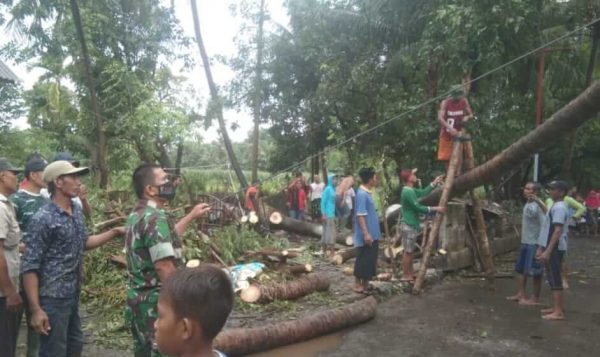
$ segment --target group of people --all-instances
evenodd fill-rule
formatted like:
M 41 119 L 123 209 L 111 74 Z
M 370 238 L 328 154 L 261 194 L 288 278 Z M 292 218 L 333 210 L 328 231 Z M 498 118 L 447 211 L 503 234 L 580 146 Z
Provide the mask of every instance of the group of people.
M 26 161 L 24 170 L 17 168 L 5 159 L 0 157 L 0 291 L 0 340 L 3 346 L 0 355 L 14 356 L 22 313 L 24 308 L 30 330 L 27 337 L 27 356 L 53 356 L 80 355 L 83 344 L 83 337 L 79 314 L 79 298 L 84 251 L 96 248 L 122 234 L 123 230 L 118 228 L 96 235 L 88 236 L 86 232 L 84 210 L 90 208 L 86 194 L 82 190 L 81 177 L 89 172 L 88 168 L 81 166 L 69 156 L 58 155 L 54 162 L 48 164 L 40 155 L 34 154 Z M 19 188 L 17 175 L 24 172 L 25 176 L 24 184 Z M 44 195 L 45 188 L 50 196 Z
M 575 210 L 570 207 L 569 185 L 564 181 L 553 181 L 548 185 L 550 196 L 544 203 L 540 198 L 541 185 L 535 182 L 530 182 L 524 187 L 523 195 L 527 202 L 523 209 L 521 239 L 521 247 L 515 265 L 516 272 L 520 275 L 517 294 L 508 298 L 522 305 L 540 305 L 540 298 L 542 278 L 545 270 L 547 281 L 552 291 L 553 305 L 550 309 L 542 309 L 542 318 L 549 320 L 560 320 L 565 319 L 563 289 L 568 288 L 567 277 L 567 266 L 565 260 L 568 247 L 570 222 L 576 220 L 582 214 L 582 210 Z M 526 291 L 527 278 L 533 278 L 533 295 L 528 297 Z
M 176 184 L 159 166 L 144 164 L 135 170 L 132 181 L 138 200 L 124 227 L 117 227 L 96 235 L 89 235 L 86 228 L 86 217 L 91 211 L 82 180 L 89 172 L 89 168 L 80 166 L 70 155 L 60 154 L 49 165 L 39 154 L 29 156 L 24 169 L 16 167 L 4 158 L 0 158 L 0 346 L 0 357 L 15 357 L 20 324 L 25 310 L 28 327 L 26 355 L 43 357 L 82 356 L 83 336 L 79 311 L 84 252 L 101 246 L 115 238 L 124 235 L 126 239 L 128 282 L 126 314 L 134 342 L 134 356 L 188 355 L 193 356 L 222 356 L 221 352 L 213 351 L 211 342 L 224 325 L 233 305 L 233 292 L 229 276 L 216 266 L 206 265 L 191 269 L 178 269 L 182 264 L 180 236 L 192 221 L 211 210 L 206 204 L 199 204 L 176 223 L 163 207 L 176 195 Z M 20 189 L 17 175 L 24 173 L 24 179 Z

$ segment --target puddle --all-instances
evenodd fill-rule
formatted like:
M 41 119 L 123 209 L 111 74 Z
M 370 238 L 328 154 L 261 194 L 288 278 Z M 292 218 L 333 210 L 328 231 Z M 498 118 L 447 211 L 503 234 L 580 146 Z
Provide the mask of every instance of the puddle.
M 343 335 L 341 332 L 334 334 L 323 336 L 299 343 L 282 347 L 259 353 L 248 355 L 251 357 L 279 357 L 283 356 L 288 357 L 315 357 L 320 353 L 334 350 L 341 344 Z

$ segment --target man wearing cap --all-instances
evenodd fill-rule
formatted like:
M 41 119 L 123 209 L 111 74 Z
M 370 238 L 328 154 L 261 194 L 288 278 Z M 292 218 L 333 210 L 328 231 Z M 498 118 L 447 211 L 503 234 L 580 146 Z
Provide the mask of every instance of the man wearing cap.
M 459 135 L 465 123 L 474 117 L 468 100 L 464 95 L 464 91 L 462 85 L 457 85 L 452 88 L 450 96 L 442 101 L 438 113 L 438 121 L 441 126 L 438 147 L 437 160 L 443 162 L 447 171 L 452 150 L 453 142 L 453 138 Z
M 19 269 L 20 265 L 19 246 L 21 239 L 21 234 L 13 206 L 8 197 L 17 191 L 18 183 L 17 174 L 23 171 L 14 167 L 4 158 L 0 158 L 0 347 L 0 356 L 6 356 L 11 357 L 15 356 L 17 340 L 22 313 L 22 301 L 19 291 Z
M 121 228 L 114 228 L 106 232 L 88 237 L 81 207 L 73 203 L 73 198 L 77 196 L 81 183 L 80 177 L 90 171 L 87 167 L 77 168 L 67 161 L 55 161 L 46 167 L 43 174 L 43 179 L 47 184 L 52 200 L 37 211 L 31 219 L 28 229 L 27 245 L 22 263 L 23 282 L 31 311 L 31 325 L 40 334 L 40 357 L 55 357 L 80 356 L 83 345 L 83 336 L 79 314 L 79 298 L 81 287 L 81 276 L 84 250 L 97 248 L 125 231 Z
M 401 171 L 400 178 L 404 185 L 401 194 L 401 221 L 400 228 L 402 240 L 403 254 L 402 264 L 403 268 L 403 275 L 400 281 L 413 282 L 415 278 L 413 268 L 413 255 L 415 248 L 416 240 L 420 230 L 420 224 L 419 215 L 434 212 L 445 212 L 445 207 L 437 206 L 425 206 L 419 203 L 418 199 L 428 194 L 438 185 L 442 182 L 443 176 L 436 177 L 434 181 L 426 187 L 422 189 L 414 188 L 418 180 L 416 175 L 417 169 L 405 169 Z
M 30 159 L 25 164 L 24 179 L 25 183 L 21 187 L 18 192 L 14 193 L 10 198 L 16 211 L 16 215 L 20 228 L 23 233 L 23 241 L 25 248 L 27 247 L 28 229 L 30 220 L 37 211 L 50 200 L 40 194 L 41 189 L 47 187 L 43 179 L 43 172 L 47 164 L 45 160 L 40 156 L 30 155 Z M 37 357 L 39 353 L 39 334 L 32 329 L 30 323 L 31 313 L 25 300 L 25 309 L 27 320 L 28 331 L 27 338 L 27 357 Z M 23 292 L 22 296 L 26 301 L 26 296 Z
M 547 213 L 538 238 L 538 250 L 535 258 L 546 267 L 547 279 L 552 291 L 553 299 L 553 307 L 551 308 L 542 310 L 542 318 L 549 320 L 561 320 L 565 319 L 563 305 L 563 284 L 561 276 L 561 266 L 564 255 L 567 250 L 567 239 L 568 231 L 569 209 L 563 200 L 568 191 L 568 184 L 563 181 L 553 181 L 548 185 L 551 197 L 554 202 Z
M 72 199 L 74 203 L 79 205 L 82 209 L 84 215 L 86 219 L 90 219 L 92 211 L 92 209 L 87 196 L 87 189 L 85 185 L 81 183 L 79 190 L 78 195 Z M 67 161 L 77 168 L 80 166 L 80 162 L 73 157 L 69 152 L 58 152 L 52 162 L 61 161 Z M 41 192 L 42 195 L 49 199 L 50 198 L 50 194 L 47 189 L 42 189 Z

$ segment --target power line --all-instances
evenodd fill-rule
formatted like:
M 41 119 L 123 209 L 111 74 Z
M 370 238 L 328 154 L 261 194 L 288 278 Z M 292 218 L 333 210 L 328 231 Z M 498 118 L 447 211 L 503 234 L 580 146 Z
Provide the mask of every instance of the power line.
M 382 127 L 396 120 L 406 116 L 428 105 L 448 96 L 452 90 L 448 90 L 442 94 L 423 102 L 412 108 L 398 115 L 386 120 L 351 137 L 325 149 L 316 154 L 311 155 L 305 159 L 297 163 L 277 172 L 270 177 L 264 180 L 265 181 L 278 177 L 285 173 L 303 165 L 303 164 L 320 155 L 344 145 L 362 136 L 377 130 Z M 564 39 L 591 26 L 600 21 L 600 17 L 595 19 L 586 24 L 576 28 L 548 42 L 513 59 L 488 71 L 481 75 L 466 82 L 471 84 L 480 80 L 511 65 Z

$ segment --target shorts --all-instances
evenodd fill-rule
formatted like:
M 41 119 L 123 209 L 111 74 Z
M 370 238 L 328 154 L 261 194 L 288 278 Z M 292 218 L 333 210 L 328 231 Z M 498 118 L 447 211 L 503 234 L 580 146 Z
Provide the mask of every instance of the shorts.
M 419 234 L 419 231 L 410 226 L 403 222 L 400 227 L 402 240 L 402 246 L 405 252 L 410 254 L 414 253 L 416 245 L 416 241 Z
M 551 254 L 549 259 L 546 263 L 547 281 L 553 291 L 563 290 L 561 271 L 562 271 L 562 263 L 565 252 L 557 249 L 554 249 Z
M 539 263 L 535 257 L 538 247 L 536 244 L 521 244 L 518 256 L 515 263 L 515 271 L 522 275 L 527 276 L 540 277 L 543 273 L 542 267 Z
M 438 145 L 437 160 L 440 161 L 449 161 L 452 153 L 453 147 L 453 142 L 452 138 L 447 138 L 446 136 L 442 135 L 439 138 Z
M 368 281 L 372 280 L 377 273 L 377 264 L 379 248 L 379 244 L 378 240 L 374 240 L 371 246 L 365 245 L 361 247 L 357 247 L 357 255 L 354 266 L 354 276 L 359 279 L 363 280 Z
M 325 222 L 323 222 L 323 227 L 321 242 L 322 245 L 331 246 L 335 244 L 336 234 L 336 229 L 335 218 L 327 218 Z

